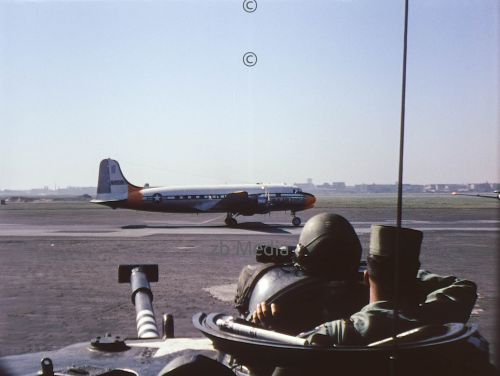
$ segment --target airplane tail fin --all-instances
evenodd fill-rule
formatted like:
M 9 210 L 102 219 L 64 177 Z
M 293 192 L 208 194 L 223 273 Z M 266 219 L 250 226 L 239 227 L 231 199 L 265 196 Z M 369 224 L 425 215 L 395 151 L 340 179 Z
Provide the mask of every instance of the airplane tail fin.
M 130 184 L 125 178 L 117 161 L 112 159 L 105 159 L 100 162 L 98 181 L 97 195 L 95 200 L 91 202 L 98 203 L 127 200 L 129 192 L 129 190 L 137 190 L 141 189 L 140 187 Z

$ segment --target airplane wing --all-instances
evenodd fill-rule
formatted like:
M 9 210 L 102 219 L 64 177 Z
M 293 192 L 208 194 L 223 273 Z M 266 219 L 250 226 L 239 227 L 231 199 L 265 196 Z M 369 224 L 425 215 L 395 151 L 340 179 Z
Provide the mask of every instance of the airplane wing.
M 201 203 L 194 206 L 193 208 L 199 211 L 200 212 L 207 212 L 209 211 L 218 203 L 216 202 L 205 201 Z
M 246 191 L 239 191 L 227 195 L 227 196 L 218 203 L 217 207 L 228 212 L 238 213 L 242 213 L 252 211 L 257 204 L 256 199 L 252 199 Z
M 239 191 L 237 192 L 231 193 L 227 195 L 225 199 L 222 200 L 226 201 L 243 200 L 244 200 L 248 199 L 249 195 L 248 192 L 244 191 Z
M 238 212 L 246 208 L 249 204 L 249 196 L 248 192 L 244 191 L 239 191 L 228 194 L 225 198 L 218 200 L 211 200 L 205 201 L 195 206 L 194 208 L 200 211 L 208 211 L 215 207 L 222 210 L 230 212 Z
M 500 200 L 500 194 L 496 195 L 498 196 L 493 196 L 478 194 L 470 194 L 464 193 L 452 192 L 452 195 L 468 196 L 473 197 L 489 198 L 494 199 Z M 495 193 L 497 193 L 496 191 Z

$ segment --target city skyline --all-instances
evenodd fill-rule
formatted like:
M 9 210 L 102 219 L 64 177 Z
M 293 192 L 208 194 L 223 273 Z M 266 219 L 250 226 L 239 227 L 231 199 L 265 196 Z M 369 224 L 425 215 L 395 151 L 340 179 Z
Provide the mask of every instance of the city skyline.
M 442 183 L 415 184 L 409 183 L 403 183 L 403 190 L 417 192 L 421 190 L 423 192 L 441 192 L 462 191 L 467 191 L 488 192 L 496 190 L 500 187 L 500 183 L 496 182 L 457 183 L 456 183 Z M 306 190 L 310 189 L 315 190 L 350 191 L 361 191 L 364 189 L 376 188 L 372 191 L 389 191 L 394 192 L 397 188 L 397 183 L 361 183 L 349 185 L 344 182 L 324 182 L 316 184 L 309 178 L 306 182 L 282 183 L 300 187 Z M 86 193 L 97 190 L 97 186 L 72 186 L 60 187 L 56 186 L 50 187 L 46 185 L 42 187 L 34 187 L 26 189 L 2 189 L 0 186 L 0 194 L 12 194 L 16 193 L 37 194 L 71 194 Z M 259 183 L 264 185 L 269 183 Z

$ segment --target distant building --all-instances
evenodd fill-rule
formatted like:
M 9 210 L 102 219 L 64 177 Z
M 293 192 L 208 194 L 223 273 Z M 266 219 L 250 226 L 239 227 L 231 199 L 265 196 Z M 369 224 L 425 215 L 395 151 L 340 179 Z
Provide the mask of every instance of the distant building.
M 426 185 L 424 191 L 428 193 L 447 193 L 455 191 L 459 188 L 460 185 L 452 184 L 428 184 L 430 185 Z
M 322 189 L 330 189 L 331 191 L 332 187 L 329 183 L 326 182 L 320 185 L 318 185 L 315 187 Z
M 393 184 L 371 184 L 366 186 L 367 192 L 372 193 L 392 193 L 397 192 L 397 185 Z
M 424 186 L 424 192 L 431 193 L 440 193 L 461 192 L 489 192 L 493 190 L 492 184 L 486 183 L 481 183 L 479 184 L 429 184 Z
M 424 191 L 424 186 L 422 185 L 407 184 L 403 184 L 403 192 L 408 193 L 423 193 Z
M 304 190 L 312 190 L 316 189 L 316 187 L 313 183 L 313 182 L 312 178 L 308 178 L 306 183 L 294 183 L 294 185 Z
M 358 193 L 367 193 L 368 191 L 368 185 L 366 184 L 358 184 L 353 186 L 353 192 Z
M 469 190 L 476 192 L 490 192 L 494 190 L 494 189 L 491 184 L 487 183 L 469 184 L 468 187 L 469 185 Z
M 332 182 L 331 185 L 332 189 L 339 192 L 344 192 L 346 189 L 346 183 L 344 182 Z

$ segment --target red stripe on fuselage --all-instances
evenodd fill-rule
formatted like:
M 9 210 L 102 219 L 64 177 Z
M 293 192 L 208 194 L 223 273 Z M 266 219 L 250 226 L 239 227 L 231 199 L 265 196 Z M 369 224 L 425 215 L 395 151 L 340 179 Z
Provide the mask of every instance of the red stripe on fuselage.
M 126 202 L 124 203 L 124 207 L 126 208 L 138 210 L 148 210 L 148 209 L 143 200 L 143 196 L 141 188 L 129 185 L 128 188 L 128 198 Z

